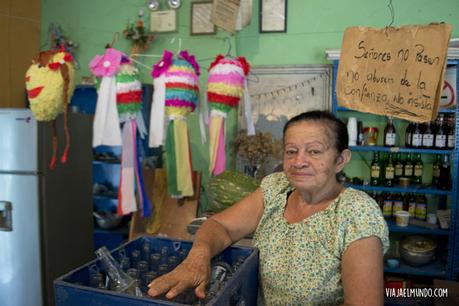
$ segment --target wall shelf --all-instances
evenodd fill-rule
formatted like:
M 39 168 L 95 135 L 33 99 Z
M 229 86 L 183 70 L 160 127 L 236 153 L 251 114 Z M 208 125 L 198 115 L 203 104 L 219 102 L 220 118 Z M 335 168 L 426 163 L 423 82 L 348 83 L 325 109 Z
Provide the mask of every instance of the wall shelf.
M 419 226 L 409 225 L 405 227 L 401 227 L 396 225 L 394 220 L 386 220 L 387 225 L 388 223 L 389 230 L 390 232 L 399 233 L 415 234 L 436 235 L 449 235 L 450 231 L 446 229 L 447 230 L 436 228 L 438 229 L 432 229 L 420 227 Z
M 375 152 L 406 153 L 432 154 L 451 154 L 452 150 L 429 149 L 420 149 L 401 147 L 393 147 L 373 146 L 349 146 L 349 149 L 352 151 Z
M 438 189 L 430 187 L 418 187 L 414 186 L 406 187 L 401 187 L 397 186 L 393 187 L 378 186 L 364 185 L 346 184 L 344 186 L 365 191 L 381 192 L 400 193 L 419 193 L 437 195 L 451 195 L 454 193 L 451 191 Z
M 407 188 L 399 186 L 390 187 L 347 184 L 345 186 L 369 192 L 407 193 L 428 194 L 435 196 L 448 196 L 451 210 L 451 221 L 449 230 L 423 228 L 418 226 L 399 227 L 395 225 L 393 220 L 387 220 L 390 233 L 397 233 L 416 234 L 436 236 L 443 239 L 447 237 L 447 263 L 444 264 L 438 260 L 428 265 L 417 267 L 412 267 L 402 262 L 399 267 L 395 268 L 384 267 L 384 272 L 391 273 L 417 275 L 454 280 L 458 279 L 459 267 L 459 225 L 457 221 L 459 217 L 458 200 L 459 193 L 458 188 L 459 166 L 459 115 L 459 102 L 454 109 L 440 109 L 439 113 L 456 114 L 455 123 L 456 142 L 454 150 L 419 149 L 400 147 L 396 147 L 392 148 L 379 146 L 353 146 L 349 148 L 356 152 L 392 152 L 428 154 L 435 154 L 450 155 L 452 174 L 451 173 L 452 186 L 452 190 L 441 190 L 424 185 L 420 186 L 408 186 Z M 336 94 L 336 81 L 339 60 L 333 60 L 332 97 L 332 112 L 336 114 L 352 112 L 352 116 L 357 116 L 364 113 L 343 107 L 338 105 Z M 459 60 L 455 59 L 448 59 L 448 66 L 459 66 Z M 459 74 L 456 81 L 456 88 L 459 88 Z M 379 115 L 369 114 L 375 116 Z
M 400 258 L 400 265 L 395 268 L 390 268 L 385 264 L 384 268 L 384 272 L 389 273 L 417 275 L 427 276 L 437 278 L 445 278 L 447 275 L 446 267 L 439 261 L 441 260 L 436 260 L 429 264 L 417 267 L 411 266 L 405 263 Z

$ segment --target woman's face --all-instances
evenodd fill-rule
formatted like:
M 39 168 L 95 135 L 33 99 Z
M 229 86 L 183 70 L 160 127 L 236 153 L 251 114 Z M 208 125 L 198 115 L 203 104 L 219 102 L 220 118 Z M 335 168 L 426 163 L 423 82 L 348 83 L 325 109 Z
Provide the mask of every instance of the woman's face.
M 286 130 L 284 138 L 284 155 L 283 157 L 284 171 L 291 184 L 300 191 L 317 191 L 329 184 L 336 182 L 336 175 L 344 166 L 339 155 L 334 146 L 334 136 L 330 128 L 316 121 L 300 121 L 292 125 Z

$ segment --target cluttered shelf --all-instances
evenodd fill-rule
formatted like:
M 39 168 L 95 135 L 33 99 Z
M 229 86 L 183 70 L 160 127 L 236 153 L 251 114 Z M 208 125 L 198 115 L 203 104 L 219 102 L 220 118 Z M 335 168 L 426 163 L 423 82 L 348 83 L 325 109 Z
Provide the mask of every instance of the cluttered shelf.
M 345 107 L 341 106 L 336 106 L 335 112 L 336 111 L 353 112 L 357 112 L 359 111 L 355 110 Z M 439 111 L 439 113 L 455 113 L 456 111 L 456 109 L 452 108 L 440 108 Z
M 405 153 L 428 154 L 451 154 L 452 150 L 430 149 L 421 149 L 401 147 L 393 147 L 373 146 L 350 146 L 351 151 L 377 152 L 401 153 Z
M 453 191 L 447 190 L 443 190 L 422 185 L 420 186 L 411 185 L 407 187 L 402 187 L 398 186 L 392 187 L 378 186 L 364 185 L 348 184 L 344 186 L 365 191 L 375 191 L 389 192 L 410 193 L 418 193 L 438 195 L 451 195 Z

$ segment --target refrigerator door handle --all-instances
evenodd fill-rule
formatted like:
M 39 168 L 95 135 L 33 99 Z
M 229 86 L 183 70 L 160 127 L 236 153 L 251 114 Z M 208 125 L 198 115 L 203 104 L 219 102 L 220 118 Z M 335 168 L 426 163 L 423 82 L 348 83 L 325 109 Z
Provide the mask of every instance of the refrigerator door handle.
M 11 231 L 13 230 L 12 225 L 12 203 L 7 201 L 0 201 L 0 231 Z

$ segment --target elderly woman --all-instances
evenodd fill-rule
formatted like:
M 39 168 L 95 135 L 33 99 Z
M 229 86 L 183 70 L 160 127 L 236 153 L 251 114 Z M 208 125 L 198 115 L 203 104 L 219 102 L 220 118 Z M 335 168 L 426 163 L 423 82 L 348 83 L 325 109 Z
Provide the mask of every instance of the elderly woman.
M 377 204 L 366 193 L 350 188 L 344 188 L 335 177 L 351 159 L 346 126 L 331 114 L 323 111 L 311 111 L 299 115 L 286 122 L 283 133 L 284 153 L 283 172 L 274 173 L 264 178 L 260 188 L 230 208 L 212 217 L 201 226 L 188 257 L 175 270 L 151 282 L 149 292 L 152 297 L 166 292 L 166 298 L 172 298 L 189 287 L 195 287 L 195 293 L 200 298 L 204 298 L 206 285 L 209 280 L 211 258 L 249 233 L 254 232 L 253 244 L 260 249 L 260 282 L 259 303 L 267 305 L 335 305 L 339 304 L 354 305 L 383 305 L 383 253 L 388 249 L 388 229 Z

